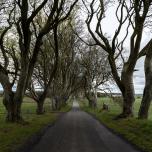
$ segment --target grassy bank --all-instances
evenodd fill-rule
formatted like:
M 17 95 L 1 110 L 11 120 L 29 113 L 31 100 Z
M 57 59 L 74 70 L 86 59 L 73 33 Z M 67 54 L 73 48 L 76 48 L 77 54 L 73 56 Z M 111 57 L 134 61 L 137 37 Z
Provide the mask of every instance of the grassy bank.
M 151 152 L 152 152 L 152 108 L 151 106 L 150 113 L 151 116 L 150 116 L 149 120 L 139 120 L 136 118 L 132 118 L 120 120 L 116 120 L 112 119 L 115 118 L 121 111 L 121 109 L 119 105 L 115 103 L 114 103 L 108 98 L 102 98 L 104 99 L 99 99 L 97 109 L 92 109 L 87 106 L 87 102 L 84 100 L 83 99 L 80 103 L 81 108 L 87 112 L 91 113 L 92 114 L 101 122 L 111 129 L 116 133 L 121 135 L 129 141 L 138 147 L 146 151 Z M 137 116 L 137 114 L 141 100 L 139 99 L 137 99 L 134 106 L 135 116 Z M 110 108 L 110 110 L 108 111 L 102 111 L 101 113 L 101 110 L 103 102 L 108 104 Z
M 69 104 L 65 107 L 60 110 L 61 111 L 52 112 L 51 109 L 50 101 L 47 99 L 44 106 L 46 111 L 44 115 L 36 115 L 35 113 L 36 109 L 36 105 L 35 102 L 28 98 L 25 98 L 22 107 L 22 113 L 24 120 L 28 123 L 23 124 L 19 124 L 15 123 L 14 124 L 5 122 L 5 118 L 6 112 L 4 107 L 1 101 L 0 104 L 0 152 L 12 152 L 25 142 L 26 140 L 34 134 L 40 131 L 40 129 L 44 127 L 49 124 L 53 123 L 57 118 L 58 114 L 58 112 L 64 112 L 69 111 L 71 107 L 71 103 Z M 3 99 L 1 98 L 0 98 L 0 101 Z

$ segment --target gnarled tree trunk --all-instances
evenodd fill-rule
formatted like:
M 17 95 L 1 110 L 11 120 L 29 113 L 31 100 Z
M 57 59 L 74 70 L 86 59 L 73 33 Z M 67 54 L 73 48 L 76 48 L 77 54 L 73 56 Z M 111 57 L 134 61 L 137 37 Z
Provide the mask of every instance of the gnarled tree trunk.
M 150 106 L 150 105 L 152 98 L 152 54 L 151 49 L 147 54 L 145 60 L 145 82 L 146 80 L 145 85 L 143 96 L 141 103 L 140 109 L 139 110 L 138 117 L 141 119 L 147 119 L 148 117 L 148 113 Z
M 133 105 L 135 101 L 134 92 L 133 78 L 133 74 L 134 68 L 136 61 L 133 62 L 135 63 L 133 63 L 131 68 L 128 66 L 132 64 L 124 63 L 123 69 L 121 75 L 121 79 L 119 78 L 118 73 L 116 69 L 116 65 L 113 57 L 111 56 L 109 56 L 109 61 L 111 68 L 114 79 L 120 90 L 122 94 L 123 100 L 123 106 L 122 113 L 116 117 L 116 119 L 129 117 L 132 116 L 133 116 Z
M 11 122 L 15 121 L 15 109 L 13 101 L 14 95 L 12 91 L 11 90 L 7 90 L 7 92 L 5 89 L 4 94 L 3 103 L 7 111 L 7 112 L 6 120 L 9 121 L 13 121 Z
M 60 110 L 61 106 L 61 100 L 59 96 L 54 96 L 52 100 L 52 110 Z
M 44 100 L 39 101 L 41 100 L 37 101 L 37 107 L 36 112 L 39 116 L 40 115 L 44 114 L 45 110 L 44 109 Z
M 36 100 L 37 104 L 37 107 L 36 112 L 39 116 L 40 115 L 44 114 L 45 110 L 44 108 L 44 104 L 47 94 L 47 93 L 48 92 L 46 88 L 43 93 L 39 96 L 38 100 Z
M 1 67 L 0 72 L 0 81 L 2 85 L 4 90 L 4 94 L 3 103 L 6 109 L 7 113 L 6 120 L 8 121 L 15 122 L 21 120 L 20 114 L 21 112 L 20 107 L 21 109 L 20 101 L 18 102 L 15 101 L 15 94 L 12 90 L 12 85 L 9 80 L 8 73 L 6 73 Z
M 21 103 L 23 102 L 16 102 L 14 99 L 14 93 L 11 91 L 7 92 L 9 91 L 4 91 L 4 94 L 3 103 L 7 111 L 7 113 L 6 120 L 11 122 L 15 122 L 22 121 L 21 112 Z
M 123 93 L 123 101 L 124 99 L 123 104 L 123 111 L 121 115 L 119 116 L 124 118 L 126 117 L 130 117 L 131 116 L 132 118 L 133 114 L 133 105 L 135 101 L 134 85 L 133 84 L 133 74 L 126 74 L 126 76 L 125 76 L 123 81 L 125 90 Z
M 88 107 L 95 108 L 97 107 L 97 101 L 95 95 L 89 92 L 85 92 L 85 95 L 89 103 L 88 105 L 90 106 Z

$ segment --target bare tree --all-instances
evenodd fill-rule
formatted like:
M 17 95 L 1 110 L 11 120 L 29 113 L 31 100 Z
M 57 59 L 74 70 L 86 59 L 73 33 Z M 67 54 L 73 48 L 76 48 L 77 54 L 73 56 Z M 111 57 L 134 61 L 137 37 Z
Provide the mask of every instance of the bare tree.
M 44 40 L 46 41 L 43 41 L 44 45 L 41 49 L 39 56 L 33 75 L 33 79 L 32 79 L 30 87 L 29 86 L 30 95 L 37 103 L 37 113 L 39 114 L 43 114 L 44 110 L 43 111 L 43 106 L 46 95 L 52 99 L 52 104 L 53 109 L 59 109 L 62 105 L 66 105 L 65 104 L 69 98 L 69 97 L 74 90 L 74 85 L 76 80 L 76 74 L 74 66 L 75 66 L 75 53 L 76 45 L 78 45 L 78 39 L 73 32 L 71 28 L 71 24 L 73 24 L 74 20 L 73 15 L 70 15 L 67 21 L 64 22 L 59 25 L 58 30 L 56 42 L 57 41 L 61 42 L 57 45 L 56 45 L 51 42 L 55 41 L 55 37 L 53 38 L 51 34 L 51 32 Z M 39 87 L 43 89 L 41 92 L 36 91 L 34 86 L 41 86 Z M 55 48 L 58 47 L 57 49 Z M 44 95 L 45 92 L 45 97 Z
M 89 102 L 89 106 L 92 107 L 96 107 L 97 101 L 97 92 L 103 84 L 110 80 L 110 75 L 111 71 L 108 62 L 107 57 L 107 53 L 101 50 L 101 48 L 97 46 L 91 46 L 85 45 L 85 47 L 80 49 L 80 59 L 79 63 L 81 66 L 84 79 L 84 89 L 85 95 Z
M 37 114 L 43 114 L 44 112 L 43 106 L 44 104 L 45 99 L 49 92 L 50 86 L 55 75 L 58 67 L 58 58 L 59 54 L 58 43 L 58 36 L 57 29 L 54 29 L 52 34 L 51 35 L 49 34 L 44 41 L 43 40 L 44 45 L 41 49 L 37 62 L 35 66 L 32 78 L 29 86 L 28 87 L 29 93 L 26 94 L 28 95 L 36 101 L 37 105 L 37 111 L 36 109 Z M 42 91 L 38 91 L 35 87 L 39 87 Z M 54 27 L 57 28 L 57 26 Z
M 12 87 L 10 87 L 10 84 L 8 74 L 7 76 L 5 72 L 2 67 L 1 70 L 2 75 L 3 73 L 3 78 L 7 80 L 5 84 L 3 83 L 3 79 L 0 80 L 4 89 L 7 88 L 7 91 L 4 90 L 7 97 L 6 99 L 5 97 L 5 105 L 8 112 L 7 120 L 12 121 L 17 121 L 22 120 L 21 113 L 21 106 L 26 89 L 29 84 L 38 55 L 40 51 L 40 47 L 42 46 L 44 36 L 52 30 L 56 30 L 57 26 L 58 25 L 62 22 L 67 19 L 76 4 L 78 0 L 73 1 L 75 2 L 69 1 L 67 2 L 63 0 L 59 1 L 59 0 L 51 2 L 47 0 L 44 0 L 38 3 L 37 4 L 35 0 L 33 4 L 26 0 L 22 0 L 22 1 L 19 0 L 12 3 L 13 7 L 14 5 L 14 10 L 13 20 L 14 20 L 18 35 L 18 41 L 20 53 L 20 71 L 17 83 L 17 86 L 16 91 L 12 97 Z M 35 26 L 36 23 L 34 21 L 37 16 L 40 13 L 44 14 L 45 19 L 42 26 L 37 25 Z M 33 28 L 35 32 L 36 30 L 36 35 L 33 31 Z M 30 46 L 33 45 L 32 47 Z
M 76 58 L 77 48 L 79 44 L 79 40 L 75 34 L 74 33 L 72 27 L 71 29 L 71 24 L 75 24 L 75 20 L 72 18 L 70 18 L 65 24 L 61 24 L 60 28 L 59 29 L 59 39 L 60 43 L 59 48 L 60 52 L 59 59 L 59 64 L 57 72 L 52 85 L 52 92 L 54 99 L 52 100 L 55 106 L 53 106 L 56 110 L 56 108 L 58 109 L 63 105 L 65 105 L 70 96 L 76 89 L 79 85 L 76 86 L 78 71 L 75 71 L 77 66 Z
M 144 24 L 148 16 L 149 10 L 150 10 L 151 2 L 150 0 L 143 1 L 143 0 L 136 1 L 131 0 L 129 1 L 121 0 L 123 1 L 118 0 L 116 3 L 117 7 L 116 12 L 116 17 L 118 22 L 118 26 L 113 37 L 112 37 L 110 41 L 107 36 L 103 33 L 102 22 L 102 21 L 106 16 L 106 10 L 109 2 L 105 0 L 98 1 L 92 0 L 89 6 L 89 8 L 87 8 L 88 12 L 88 16 L 86 22 L 88 29 L 89 32 L 95 41 L 96 45 L 100 46 L 102 49 L 108 53 L 108 58 L 111 69 L 113 76 L 114 79 L 122 94 L 123 98 L 123 109 L 122 113 L 118 116 L 118 118 L 122 118 L 126 117 L 133 116 L 133 104 L 135 100 L 134 94 L 133 75 L 134 69 L 138 58 L 138 54 L 140 51 L 140 47 L 144 26 Z M 130 37 L 130 49 L 128 52 L 128 57 L 126 60 L 123 56 L 125 50 L 124 47 L 124 43 L 126 39 L 129 35 L 128 35 L 130 26 L 133 30 L 132 33 Z M 95 32 L 91 29 L 91 24 L 93 20 L 94 16 L 96 16 L 97 20 L 97 22 Z M 119 36 L 121 31 L 124 26 L 126 29 L 126 33 L 124 34 L 124 38 L 120 41 Z M 121 74 L 119 71 L 117 65 L 117 61 L 121 58 L 122 60 L 122 69 Z M 85 5 L 86 7 L 86 2 Z

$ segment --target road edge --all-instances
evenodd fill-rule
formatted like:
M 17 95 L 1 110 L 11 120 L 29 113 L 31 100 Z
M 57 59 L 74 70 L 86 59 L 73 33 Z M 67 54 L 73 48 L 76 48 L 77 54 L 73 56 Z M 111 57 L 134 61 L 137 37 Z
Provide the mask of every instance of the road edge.
M 37 133 L 33 134 L 31 137 L 27 138 L 27 139 L 22 145 L 17 148 L 14 152 L 30 152 L 34 147 L 36 145 L 40 142 L 41 139 L 45 134 L 48 130 L 49 129 L 53 127 L 67 112 L 61 112 L 63 113 L 59 113 L 59 115 L 58 115 L 56 120 L 53 122 L 49 124 L 48 124 L 40 129 Z
M 112 128 L 108 127 L 104 122 L 101 121 L 103 120 L 99 120 L 94 114 L 87 111 L 81 110 L 87 113 L 96 120 L 108 130 L 115 135 L 120 138 L 125 142 L 130 145 L 136 150 L 142 152 L 149 152 L 147 151 L 146 151 L 136 145 L 128 140 L 128 139 L 123 136 L 124 135 L 116 131 Z

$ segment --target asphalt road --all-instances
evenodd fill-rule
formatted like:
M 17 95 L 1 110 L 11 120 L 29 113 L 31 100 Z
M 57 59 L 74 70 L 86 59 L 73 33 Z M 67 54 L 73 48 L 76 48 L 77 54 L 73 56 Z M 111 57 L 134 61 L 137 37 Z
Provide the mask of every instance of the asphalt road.
M 54 126 L 49 129 L 48 130 L 41 139 L 39 143 L 33 147 L 33 149 L 29 152 L 140 152 L 136 150 L 131 146 L 131 145 L 124 141 L 119 137 L 115 135 L 112 133 L 98 122 L 98 121 L 88 114 L 80 110 L 77 102 L 74 102 L 72 111 L 69 112 L 61 117 Z

